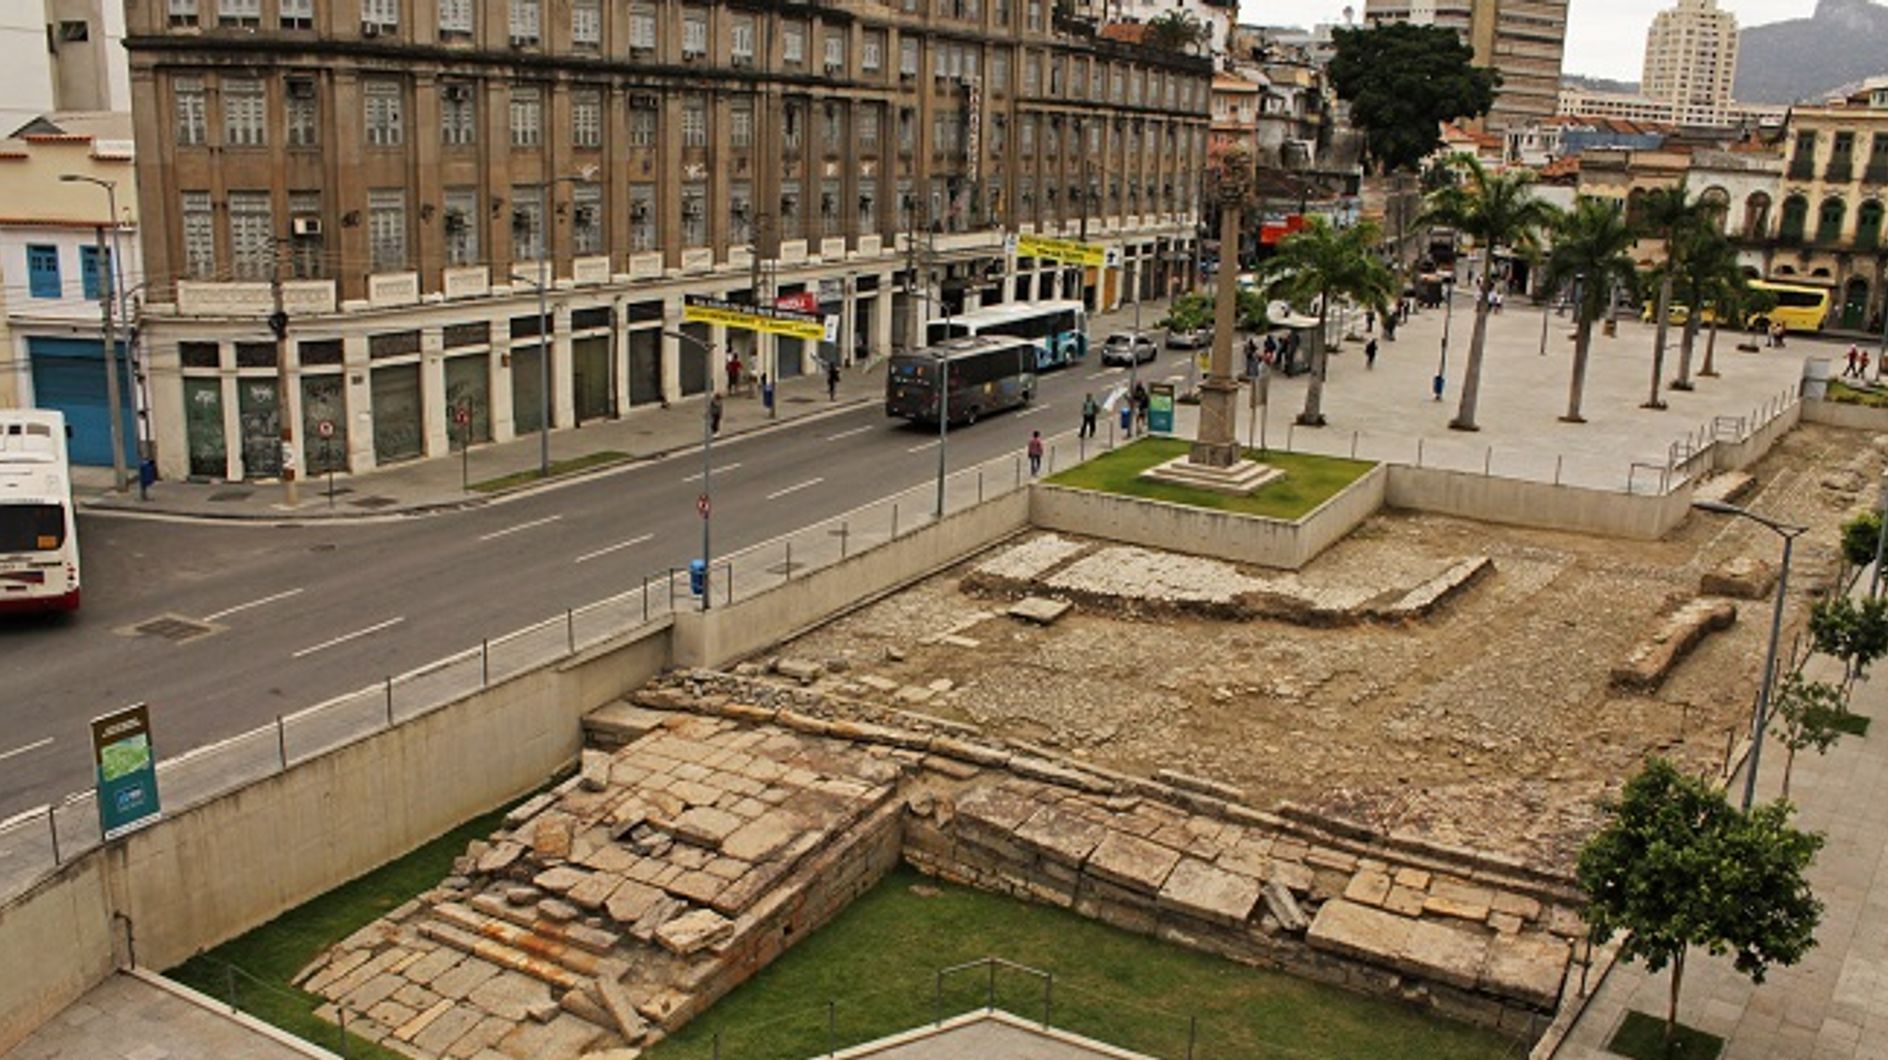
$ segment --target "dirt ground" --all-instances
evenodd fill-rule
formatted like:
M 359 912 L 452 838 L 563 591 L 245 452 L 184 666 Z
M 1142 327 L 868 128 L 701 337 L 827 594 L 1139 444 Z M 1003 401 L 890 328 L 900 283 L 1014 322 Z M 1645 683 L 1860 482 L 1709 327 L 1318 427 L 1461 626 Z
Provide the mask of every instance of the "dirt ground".
M 1338 583 L 1486 554 L 1496 570 L 1437 613 L 1409 625 L 1309 628 L 1278 622 L 1139 616 L 1084 606 L 1046 629 L 995 616 L 1002 602 L 965 593 L 959 581 L 975 560 L 817 630 L 785 648 L 791 656 L 850 662 L 848 678 L 873 673 L 911 687 L 948 679 L 952 687 L 915 709 L 977 724 L 990 733 L 1030 740 L 1115 769 L 1145 774 L 1167 767 L 1238 785 L 1261 807 L 1286 801 L 1566 869 L 1598 818 L 1595 802 L 1650 753 L 1666 754 L 1697 772 L 1719 770 L 1734 736 L 1748 727 L 1768 632 L 1768 601 L 1740 601 L 1737 623 L 1705 641 L 1654 694 L 1611 690 L 1608 675 L 1664 613 L 1696 595 L 1700 574 L 1739 554 L 1775 561 L 1780 545 L 1769 531 L 1744 521 L 1696 513 L 1662 542 L 1639 542 L 1503 527 L 1417 514 L 1389 513 L 1372 519 L 1303 574 Z M 1768 515 L 1813 526 L 1796 548 L 1786 646 L 1812 597 L 1836 578 L 1838 524 L 1871 501 L 1886 439 L 1808 425 L 1788 436 L 1754 472 L 1758 486 L 1741 502 Z M 977 646 L 936 641 L 953 630 Z

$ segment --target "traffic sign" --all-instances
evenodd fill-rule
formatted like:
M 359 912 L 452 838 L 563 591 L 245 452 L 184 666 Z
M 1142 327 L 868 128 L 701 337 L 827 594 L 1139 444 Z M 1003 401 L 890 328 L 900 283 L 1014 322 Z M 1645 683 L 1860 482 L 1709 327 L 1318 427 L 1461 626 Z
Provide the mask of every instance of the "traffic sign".
M 453 412 L 453 419 L 456 425 L 465 425 L 469 423 L 470 419 L 470 409 L 464 406 L 457 406 Z
M 704 519 L 708 517 L 710 513 L 710 499 L 707 494 L 703 494 L 698 497 L 696 506 L 699 514 Z
M 332 420 L 325 419 L 318 422 L 317 427 L 317 435 L 324 440 L 333 438 L 335 433 L 335 426 Z

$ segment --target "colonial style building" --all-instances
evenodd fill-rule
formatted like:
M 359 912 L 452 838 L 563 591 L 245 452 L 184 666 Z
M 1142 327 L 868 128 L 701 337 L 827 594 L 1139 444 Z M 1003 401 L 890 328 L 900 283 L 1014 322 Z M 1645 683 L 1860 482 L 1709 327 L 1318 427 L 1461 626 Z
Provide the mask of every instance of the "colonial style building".
M 300 468 L 359 470 L 538 429 L 615 416 L 717 387 L 730 346 L 752 372 L 784 377 L 914 342 L 925 315 L 1009 298 L 1084 297 L 1097 309 L 1119 303 L 1121 275 L 1141 277 L 1142 296 L 1163 288 L 1192 262 L 1208 128 L 1210 60 L 1098 39 L 1039 0 L 714 0 L 129 0 L 128 21 L 146 274 L 151 278 L 144 328 L 162 473 L 238 479 L 279 473 L 278 416 L 287 415 Z M 802 344 L 682 322 L 688 294 L 817 305 L 840 322 L 836 344 Z M 1082 235 L 1109 246 L 1121 264 L 1070 273 L 1005 251 L 1015 233 Z M 278 297 L 289 317 L 280 351 L 267 321 Z M 277 407 L 278 359 L 289 376 L 286 411 Z M 540 391 L 539 358 L 549 355 L 552 393 Z M 547 278 L 548 328 L 539 318 L 539 277 Z
M 1877 79 L 1842 100 L 1821 106 L 1793 108 L 1788 127 L 1788 156 L 1773 217 L 1766 275 L 1830 287 L 1833 305 L 1829 327 L 1880 332 L 1884 307 L 1888 300 L 1888 241 L 1884 241 L 1884 212 L 1888 199 L 1888 79 Z

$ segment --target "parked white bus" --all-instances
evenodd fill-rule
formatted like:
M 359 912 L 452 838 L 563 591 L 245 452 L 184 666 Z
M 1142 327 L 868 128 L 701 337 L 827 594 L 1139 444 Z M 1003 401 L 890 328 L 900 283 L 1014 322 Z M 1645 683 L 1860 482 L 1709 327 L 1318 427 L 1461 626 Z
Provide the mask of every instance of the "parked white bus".
M 945 318 L 933 318 L 927 325 L 927 345 L 936 346 L 950 338 L 983 335 L 996 335 L 1026 339 L 1037 346 L 1036 370 L 1040 371 L 1075 363 L 1085 358 L 1088 346 L 1086 310 L 1082 302 L 1070 300 L 1001 303 Z
M 0 410 L 0 611 L 77 610 L 80 602 L 79 550 L 69 476 L 65 421 L 61 412 L 36 409 Z

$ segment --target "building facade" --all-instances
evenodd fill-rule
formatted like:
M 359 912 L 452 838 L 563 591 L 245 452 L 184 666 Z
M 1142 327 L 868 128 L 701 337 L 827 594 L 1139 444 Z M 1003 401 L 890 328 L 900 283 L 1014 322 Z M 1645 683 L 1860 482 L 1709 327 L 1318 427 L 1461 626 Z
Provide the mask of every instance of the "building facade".
M 280 473 L 279 417 L 286 415 L 299 468 L 359 470 L 553 426 L 624 415 L 721 386 L 724 350 L 739 355 L 748 373 L 778 378 L 916 343 L 924 316 L 994 300 L 1079 295 L 1099 310 L 1121 302 L 1123 275 L 1140 277 L 1142 296 L 1164 289 L 1192 262 L 1209 120 L 1211 61 L 1096 39 L 1056 25 L 1040 0 L 906 0 L 770 4 L 729 0 L 131 0 L 129 41 L 150 300 L 144 320 L 163 474 L 260 478 Z M 839 321 L 837 343 L 809 344 L 682 322 L 688 294 L 813 306 Z M 1070 272 L 1005 251 L 1013 233 L 1082 235 L 1115 251 L 1109 267 Z M 266 322 L 278 296 L 289 319 L 280 350 Z M 277 363 L 288 373 L 287 409 L 277 408 Z M 537 382 L 543 356 L 551 359 L 551 394 Z
M 1793 108 L 1787 129 L 1786 158 L 1774 210 L 1768 219 L 1765 276 L 1827 287 L 1832 294 L 1831 328 L 1881 333 L 1888 300 L 1888 241 L 1884 241 L 1884 213 L 1888 206 L 1888 79 L 1877 79 L 1836 104 Z
M 125 6 L 112 0 L 10 0 L 0 4 L 0 54 L 7 61 L 0 65 L 0 137 L 9 136 L 32 119 L 51 111 L 130 111 L 128 65 L 123 45 Z
M 142 424 L 144 374 L 125 324 L 123 306 L 135 296 L 143 278 L 138 255 L 133 157 L 128 115 L 52 115 L 37 118 L 20 134 L 0 143 L 0 316 L 5 320 L 0 343 L 0 407 L 39 407 L 62 411 L 72 432 L 69 449 L 74 464 L 111 465 L 112 459 L 102 297 L 120 288 L 128 298 L 114 301 L 119 403 L 127 465 L 134 465 Z M 112 182 L 119 216 L 115 232 L 106 189 L 90 181 Z
M 1730 122 L 1731 93 L 1737 61 L 1739 42 L 1737 20 L 1733 14 L 1718 7 L 1716 0 L 1678 0 L 1677 6 L 1658 12 L 1648 30 L 1640 92 L 1652 101 L 1670 108 L 1671 117 L 1660 119 L 1686 125 L 1724 125 Z
M 1079 13 L 1105 21 L 1111 20 L 1145 24 L 1171 11 L 1178 10 L 1190 16 L 1207 29 L 1206 51 L 1214 55 L 1224 54 L 1228 49 L 1229 37 L 1237 16 L 1238 0 L 1088 0 L 1080 0 L 1072 6 Z
M 1475 64 L 1495 69 L 1503 79 L 1493 107 L 1485 119 L 1486 126 L 1497 133 L 1556 113 L 1566 32 L 1567 0 L 1367 0 L 1364 13 L 1369 23 L 1399 21 L 1456 29 L 1473 49 Z

